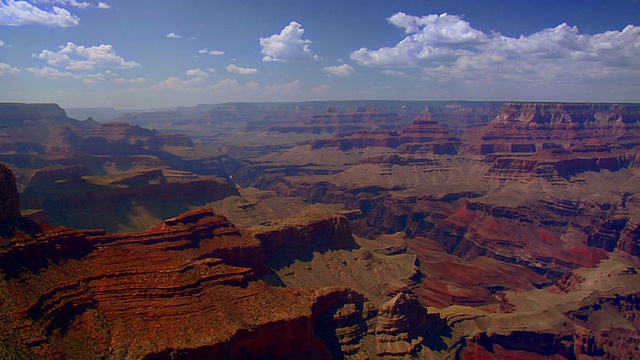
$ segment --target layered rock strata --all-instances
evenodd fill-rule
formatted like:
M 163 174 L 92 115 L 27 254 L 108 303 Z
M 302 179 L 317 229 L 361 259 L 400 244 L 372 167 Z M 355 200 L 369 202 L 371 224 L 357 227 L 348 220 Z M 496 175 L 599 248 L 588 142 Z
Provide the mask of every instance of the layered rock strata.
M 421 330 L 410 326 L 401 313 L 408 303 L 419 314 L 426 315 L 426 310 L 403 294 L 382 307 L 382 320 L 377 320 L 377 310 L 365 297 L 344 287 L 313 289 L 291 289 L 271 287 L 258 278 L 270 271 L 267 264 L 292 247 L 292 255 L 322 247 L 351 245 L 353 240 L 345 219 L 314 211 L 304 213 L 295 218 L 245 233 L 211 210 L 199 209 L 167 220 L 140 233 L 113 235 L 100 231 L 83 231 L 37 224 L 14 213 L 3 224 L 0 252 L 2 278 L 0 282 L 1 317 L 0 355 L 58 359 L 73 357 L 94 358 L 137 358 L 152 359 L 175 358 L 300 358 L 327 359 L 345 356 L 368 357 L 376 353 L 374 342 L 385 348 L 380 354 L 403 355 L 402 348 L 415 353 L 421 342 Z M 11 185 L 10 171 L 6 170 L 2 187 L 11 199 L 17 197 L 17 191 Z M 403 339 L 411 339 L 411 348 L 399 345 Z

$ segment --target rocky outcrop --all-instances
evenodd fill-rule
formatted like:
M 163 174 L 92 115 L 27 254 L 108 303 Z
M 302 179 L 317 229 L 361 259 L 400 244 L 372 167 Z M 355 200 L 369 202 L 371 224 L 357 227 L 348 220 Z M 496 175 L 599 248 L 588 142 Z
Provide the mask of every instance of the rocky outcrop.
M 4 125 L 15 125 L 20 124 L 25 120 L 40 120 L 44 119 L 53 120 L 68 120 L 67 115 L 65 111 L 56 104 L 40 104 L 10 103 L 0 103 L 0 121 Z
M 0 223 L 1 223 L 9 219 L 15 218 L 20 216 L 20 203 L 18 191 L 16 185 L 15 178 L 11 170 L 4 165 L 0 163 L 0 202 L 1 206 L 0 211 Z
M 299 215 L 280 220 L 274 220 L 267 226 L 259 226 L 250 228 L 249 233 L 261 242 L 268 259 L 275 263 L 286 262 L 314 251 L 320 251 L 339 248 L 350 248 L 356 245 L 352 236 L 348 221 L 344 216 L 332 215 L 324 211 L 311 207 Z
M 590 235 L 587 240 L 587 244 L 594 247 L 601 248 L 607 251 L 612 252 L 618 250 L 636 256 L 640 256 L 640 229 L 638 223 L 638 215 L 629 217 L 623 215 L 619 215 L 605 220 L 598 225 L 593 227 Z
M 617 245 L 617 248 L 629 254 L 636 256 L 640 256 L 640 219 L 637 217 L 631 217 L 626 223 L 620 234 L 620 239 Z
M 250 237 L 223 218 L 207 209 L 198 209 L 167 220 L 142 232 L 114 235 L 99 231 L 83 231 L 37 224 L 20 217 L 10 219 L 11 231 L 4 227 L 0 237 L 0 263 L 3 276 L 0 280 L 0 316 L 1 320 L 0 356 L 20 353 L 39 358 L 187 358 L 309 358 L 328 359 L 346 356 L 362 357 L 417 354 L 424 339 L 426 310 L 411 296 L 401 293 L 381 308 L 379 318 L 375 308 L 364 296 L 342 287 L 315 289 L 290 289 L 270 287 L 258 278 L 269 271 L 268 260 L 292 254 L 336 246 L 352 246 L 353 242 L 346 219 L 312 209 L 294 218 L 249 231 Z
M 607 170 L 614 171 L 629 167 L 633 162 L 637 151 L 632 149 L 640 144 L 637 139 L 640 132 L 640 107 L 633 104 L 625 104 L 517 103 L 507 103 L 491 123 L 468 132 L 464 137 L 465 149 L 474 154 L 485 155 L 485 162 L 494 164 L 485 177 L 505 180 L 521 178 L 525 176 L 541 177 L 551 181 L 558 181 L 583 172 Z
M 159 149 L 163 146 L 175 146 L 194 147 L 193 141 L 187 136 L 175 134 L 160 134 L 158 131 L 145 129 L 139 126 L 133 126 L 125 123 L 113 122 L 99 125 L 88 129 L 74 130 L 75 141 L 73 145 L 74 151 L 78 151 L 97 154 L 106 153 L 111 154 L 121 152 L 123 147 L 131 146 L 139 148 L 155 149 Z
M 378 315 L 375 332 L 376 336 L 376 351 L 378 356 L 396 356 L 413 355 L 415 356 L 423 342 L 426 331 L 425 327 L 427 324 L 427 311 L 418 301 L 416 297 L 405 293 L 399 293 L 380 308 Z

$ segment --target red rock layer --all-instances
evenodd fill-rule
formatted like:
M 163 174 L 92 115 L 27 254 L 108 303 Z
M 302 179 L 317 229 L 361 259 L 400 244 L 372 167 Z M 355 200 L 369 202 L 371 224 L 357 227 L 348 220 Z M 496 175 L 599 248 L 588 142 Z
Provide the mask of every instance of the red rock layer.
M 486 175 L 491 178 L 514 179 L 526 176 L 541 177 L 553 181 L 587 171 L 597 171 L 605 169 L 614 171 L 630 166 L 637 152 L 633 149 L 640 144 L 640 107 L 636 105 L 600 104 L 524 103 L 506 103 L 494 121 L 480 128 L 474 129 L 466 133 L 463 140 L 467 151 L 480 155 L 486 155 L 485 162 L 494 165 Z
M 83 231 L 37 224 L 18 215 L 4 222 L 0 238 L 0 331 L 0 356 L 24 356 L 50 359 L 81 358 L 142 358 L 146 359 L 183 358 L 303 358 L 326 359 L 348 355 L 368 357 L 375 353 L 401 356 L 419 351 L 428 323 L 426 310 L 411 295 L 399 294 L 381 309 L 377 321 L 375 308 L 363 296 L 345 288 L 335 288 L 294 290 L 269 286 L 257 278 L 268 272 L 267 257 L 280 258 L 322 248 L 354 245 L 346 219 L 312 209 L 293 218 L 251 230 L 252 237 L 243 233 L 224 218 L 206 208 L 185 213 L 139 233 L 112 235 L 99 231 Z M 8 187 L 10 171 L 6 168 L 3 186 L 10 197 L 17 197 L 17 189 Z
M 414 154 L 417 150 L 416 144 L 420 144 L 420 148 L 436 154 L 456 154 L 461 141 L 456 137 L 452 135 L 429 116 L 427 116 L 397 130 L 363 130 L 352 132 L 344 132 L 334 136 L 334 138 L 314 140 L 311 144 L 311 149 L 317 149 L 325 147 L 337 147 L 344 151 L 353 148 L 378 147 L 398 148 L 402 146 L 400 150 L 404 153 L 408 152 Z
M 310 208 L 297 216 L 281 220 L 273 220 L 269 226 L 260 226 L 251 228 L 250 233 L 261 242 L 267 257 L 271 259 L 289 259 L 298 257 L 314 250 L 348 248 L 355 246 L 348 221 L 345 216 L 336 216 L 315 208 Z

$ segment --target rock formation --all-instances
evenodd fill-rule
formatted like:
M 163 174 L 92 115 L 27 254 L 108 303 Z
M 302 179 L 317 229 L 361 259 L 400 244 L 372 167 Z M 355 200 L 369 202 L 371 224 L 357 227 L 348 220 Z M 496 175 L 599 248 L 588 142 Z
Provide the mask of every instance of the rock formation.
M 9 219 L 15 218 L 20 216 L 20 206 L 19 197 L 15 181 L 15 177 L 9 168 L 2 164 L 0 164 L 0 202 L 1 206 L 0 211 L 0 223 L 1 223 Z
M 374 341 L 402 356 L 421 344 L 421 330 L 410 325 L 417 321 L 425 325 L 426 310 L 412 298 L 401 294 L 381 309 L 382 317 L 376 322 L 376 309 L 365 297 L 346 288 L 292 289 L 270 287 L 258 278 L 270 271 L 267 264 L 292 246 L 293 254 L 320 246 L 337 246 L 352 239 L 345 219 L 312 212 L 246 234 L 222 217 L 203 208 L 167 220 L 140 233 L 112 235 L 99 231 L 81 231 L 38 224 L 17 215 L 1 234 L 0 263 L 3 277 L 0 281 L 1 316 L 0 355 L 48 358 L 86 357 L 133 358 L 288 358 L 292 357 L 329 358 L 343 354 L 361 357 L 374 352 L 370 344 Z M 10 189 L 13 179 L 9 170 L 3 167 L 2 189 Z M 411 348 L 405 352 L 395 342 L 411 339 Z M 17 194 L 15 187 L 8 194 L 16 198 Z M 402 317 L 404 309 L 412 319 Z M 422 315 L 416 321 L 411 312 Z
M 15 172 L 24 207 L 65 209 L 69 203 L 97 214 L 113 214 L 109 198 L 133 205 L 125 217 L 169 204 L 182 212 L 193 208 L 176 206 L 174 195 L 192 199 L 224 193 L 232 197 L 216 201 L 218 212 L 232 207 L 234 219 L 248 219 L 246 228 L 233 225 L 223 217 L 202 209 L 174 215 L 154 214 L 154 219 L 172 217 L 141 232 L 112 235 L 100 230 L 76 230 L 35 223 L 12 213 L 2 226 L 0 305 L 0 355 L 33 354 L 43 357 L 172 358 L 463 358 L 636 358 L 640 327 L 638 323 L 640 191 L 638 184 L 640 108 L 633 104 L 485 103 L 314 103 L 222 104 L 127 116 L 129 120 L 171 128 L 170 120 L 194 137 L 172 136 L 121 123 L 101 124 L 60 119 L 35 121 L 54 130 L 35 139 L 12 140 L 7 126 L 0 129 L 0 156 Z M 82 155 L 68 153 L 71 144 L 84 146 Z M 194 132 L 194 123 L 215 124 Z M 318 208 L 342 213 L 334 216 Z

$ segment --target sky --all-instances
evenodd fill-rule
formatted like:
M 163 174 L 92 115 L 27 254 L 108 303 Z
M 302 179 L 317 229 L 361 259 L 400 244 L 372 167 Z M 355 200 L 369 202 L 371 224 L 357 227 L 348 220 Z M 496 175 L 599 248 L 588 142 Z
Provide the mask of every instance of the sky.
M 34 0 L 28 1 L 0 0 L 0 102 L 55 102 L 66 108 L 87 107 L 112 107 L 120 109 L 146 109 L 239 101 L 252 102 L 327 100 L 455 100 L 640 102 L 640 5 L 638 0 L 487 0 L 320 0 L 103 0 Z

